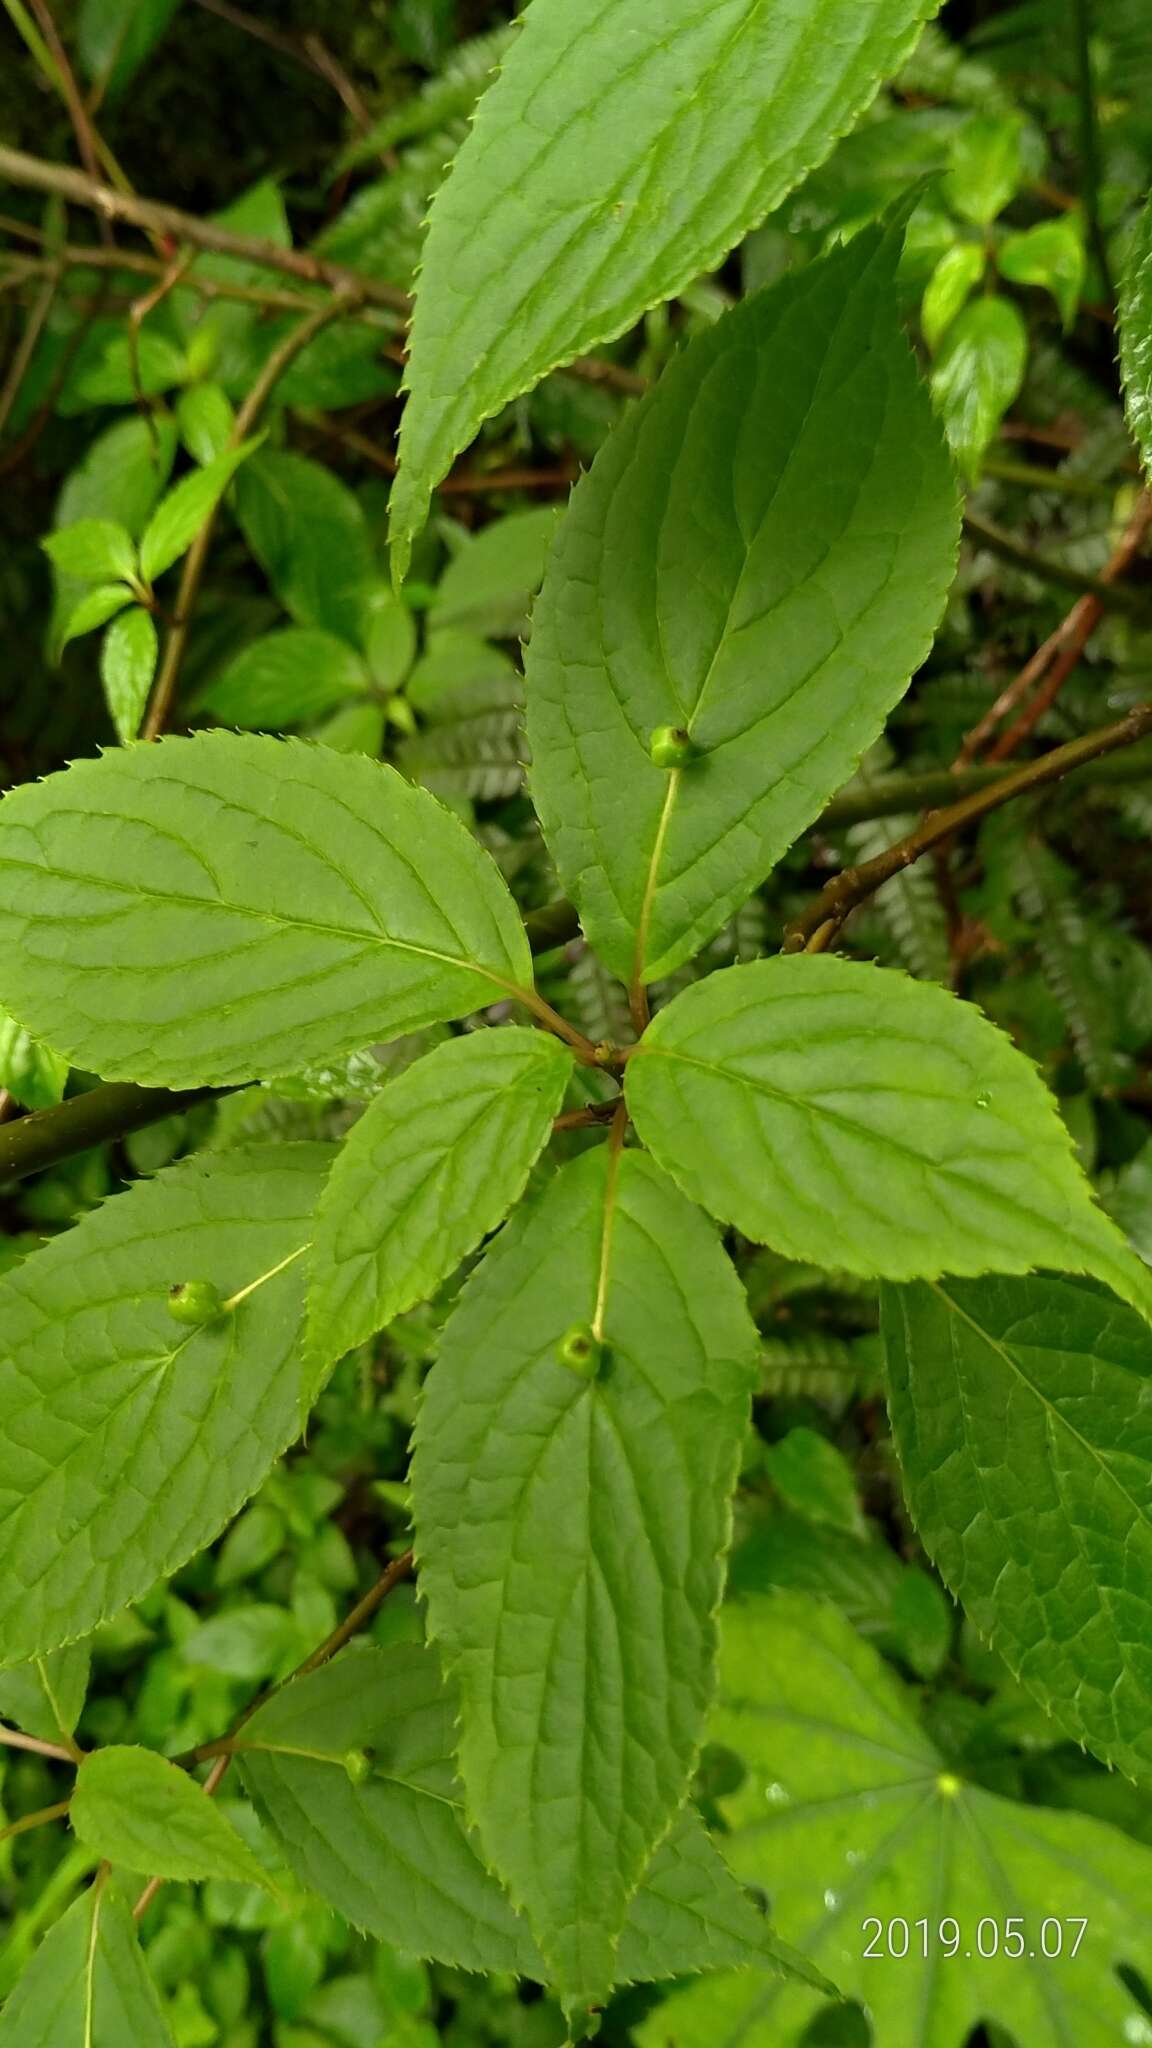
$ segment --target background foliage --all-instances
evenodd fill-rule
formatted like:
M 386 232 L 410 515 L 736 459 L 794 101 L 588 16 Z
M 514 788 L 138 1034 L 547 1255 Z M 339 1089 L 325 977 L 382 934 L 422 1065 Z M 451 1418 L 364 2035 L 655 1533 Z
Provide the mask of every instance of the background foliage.
M 233 483 L 223 445 L 283 339 L 315 302 L 306 284 L 214 252 L 159 297 L 172 251 L 160 239 L 116 229 L 125 268 L 84 209 L 12 184 L 0 218 L 0 776 L 19 785 L 139 730 L 157 651 L 138 583 L 170 623 L 177 563 L 215 498 L 221 513 L 187 637 L 173 724 L 297 732 L 397 763 L 471 825 L 530 914 L 561 893 L 523 789 L 520 648 L 560 505 L 640 386 L 747 291 L 812 261 L 903 198 L 912 212 L 899 289 L 966 491 L 962 566 L 933 652 L 843 800 L 694 961 L 676 955 L 658 1002 L 717 965 L 769 953 L 830 872 L 875 856 L 913 825 L 941 769 L 1072 740 L 1148 699 L 1152 674 L 1152 572 L 1140 553 L 1149 514 L 1120 400 L 1112 306 L 1152 174 L 1152 31 L 1140 0 L 947 5 L 858 126 L 732 257 L 607 345 L 598 378 L 553 375 L 494 414 L 437 492 L 402 601 L 388 583 L 384 537 L 403 374 L 395 313 L 375 304 L 319 329 L 279 382 Z M 819 1267 L 735 1241 L 760 1339 L 760 1383 L 737 1496 L 722 1699 L 697 1794 L 746 1883 L 789 1904 L 777 1922 L 844 1990 L 841 2007 L 793 1984 L 750 1998 L 741 1978 L 618 1993 L 603 2021 L 606 2042 L 855 2048 L 872 2036 L 878 2048 L 1152 2040 L 1152 1951 L 1141 1907 L 1152 1873 L 1149 1797 L 1067 1740 L 986 1643 L 988 1584 L 978 1538 L 946 1565 L 971 1612 L 946 1596 L 912 1529 L 892 1445 L 931 1474 L 951 1440 L 915 1442 L 903 1383 L 885 1408 L 877 1287 L 835 1267 L 834 1236 Z M 54 164 L 106 149 L 136 192 L 409 289 L 429 201 L 505 40 L 511 8 L 478 0 L 377 0 L 244 10 L 208 0 L 82 0 L 48 10 L 5 0 L 0 135 Z M 1040 1065 L 1108 1211 L 1152 1261 L 1152 758 L 1131 754 L 992 817 L 880 889 L 852 919 L 845 949 L 970 996 Z M 212 1740 L 266 1684 L 294 1670 L 408 1542 L 407 1459 L 420 1386 L 455 1295 L 456 1281 L 341 1363 L 308 1431 L 214 1546 L 55 1662 L 47 1678 L 0 1673 L 0 1716 L 36 1739 L 57 1741 L 62 1710 L 82 1746 L 140 1743 L 173 1757 Z M 355 1930 L 287 1876 L 234 1785 L 219 1797 L 256 1864 L 160 1891 L 142 1923 L 148 1965 L 177 2048 L 549 2048 L 565 2038 L 559 2009 L 530 1985 L 427 1965 Z M 864 1976 L 849 1929 L 868 1911 L 875 1827 L 868 1756 L 882 1739 L 903 1757 L 895 1795 L 921 1816 L 908 1847 L 908 1900 L 941 1877 L 958 1773 L 976 1829 L 1030 1911 L 1093 1914 L 1101 1959 L 1090 2009 L 1054 2010 L 1036 1975 L 1003 1959 L 940 1995 L 917 2037 L 905 2032 L 899 1963 Z M 0 1190 L 4 1265 L 66 1234 L 107 1197 L 192 1153 L 219 1157 L 242 1141 L 341 1137 L 442 1028 L 201 1102 Z M 0 1845 L 2 1995 L 95 1865 L 80 1825 L 14 1834 Z M 624 984 L 562 927 L 541 937 L 540 990 L 593 1041 L 634 1035 Z M 789 1698 L 766 1703 L 799 1724 L 847 1671 L 866 1702 L 793 1777 L 757 1728 L 734 1701 L 767 1669 L 791 1671 Z M 0 1019 L 0 1104 L 7 1119 L 84 1091 L 86 1077 Z M 0 1755 L 4 1818 L 15 1823 L 60 1796 L 52 1759 L 13 1747 Z M 401 1581 L 370 1626 L 381 1647 L 420 1640 L 415 1596 Z M 149 528 L 168 477 L 194 480 L 190 518 Z M 111 522 L 82 558 L 43 541 L 82 520 Z M 77 123 L 43 17 L 73 62 L 86 112 Z M 831 1790 L 845 1802 L 847 1834 L 805 1816 Z M 1108 1669 L 1082 1723 L 1088 1741 L 1107 1715 Z M 1076 1301 L 1086 1355 L 1100 1348 L 1087 1289 Z M 751 1826 L 755 1803 L 783 1789 L 774 1830 Z M 1006 1911 L 992 1877 L 963 1910 Z M 975 1340 L 963 1370 L 988 1372 Z

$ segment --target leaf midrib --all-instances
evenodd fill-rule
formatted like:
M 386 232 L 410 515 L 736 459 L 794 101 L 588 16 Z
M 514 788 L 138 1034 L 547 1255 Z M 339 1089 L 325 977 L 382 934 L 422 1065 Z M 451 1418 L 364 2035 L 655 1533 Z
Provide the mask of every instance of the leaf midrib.
M 309 932 L 362 946 L 367 942 L 481 975 L 512 996 L 521 996 L 522 987 L 481 963 L 393 936 L 382 928 L 344 926 L 297 915 L 290 916 L 269 909 L 237 904 L 222 898 L 212 899 L 167 889 L 160 895 L 119 879 L 73 873 L 43 863 L 24 861 L 5 855 L 0 866 L 64 883 L 119 892 L 161 912 L 169 904 L 211 915 L 219 912 L 291 931 Z M 75 915 L 43 922 L 76 923 Z M 187 963 L 179 962 L 179 972 L 187 972 Z

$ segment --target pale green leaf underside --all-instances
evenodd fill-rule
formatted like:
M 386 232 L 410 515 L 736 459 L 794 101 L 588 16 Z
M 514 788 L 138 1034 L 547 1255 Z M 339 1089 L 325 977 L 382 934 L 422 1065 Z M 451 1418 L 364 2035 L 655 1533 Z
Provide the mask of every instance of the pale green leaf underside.
M 113 1865 L 144 1875 L 187 1881 L 214 1879 L 266 1886 L 268 1877 L 252 1852 L 197 1782 L 155 1751 L 129 1745 L 109 1745 L 87 1755 L 78 1772 L 68 1818 L 75 1835 Z
M 549 1138 L 572 1068 L 572 1056 L 557 1040 L 539 1031 L 511 1027 L 458 1037 L 435 1049 L 390 1084 L 355 1125 L 339 1153 L 321 1201 L 314 1230 L 309 1299 L 309 1349 L 318 1363 L 332 1362 L 430 1294 L 506 1215 L 525 1188 L 532 1165 Z
M 892 1419 L 911 1509 L 927 1548 L 975 1624 L 1068 1733 L 1137 1780 L 1152 1776 L 1152 1339 L 1143 1319 L 1089 1283 L 1045 1276 L 884 1289 L 884 1325 Z
M 603 1146 L 563 1169 L 540 1198 L 517 1216 L 463 1293 L 428 1381 L 412 1468 L 417 1546 L 431 1629 L 462 1692 L 460 1761 L 467 1805 L 489 1860 L 527 1916 L 552 1974 L 573 1996 L 593 1996 L 609 1983 L 628 1900 L 686 1790 L 707 1698 L 732 1486 L 748 1408 L 755 1340 L 741 1292 L 708 1224 L 642 1155 L 625 1152 L 614 1174 Z M 601 1328 L 607 1351 L 599 1379 L 584 1380 L 561 1362 L 557 1347 L 576 1324 Z
M 192 1330 L 174 1321 L 166 1304 L 169 1287 L 190 1278 L 212 1281 L 226 1300 L 302 1250 L 332 1151 L 327 1146 L 278 1146 L 200 1158 L 133 1186 L 14 1268 L 0 1282 L 0 1521 L 0 1662 L 10 1665 L 77 1637 L 146 1592 L 218 1534 L 296 1434 L 305 1267 L 302 1256 L 255 1288 L 230 1316 Z
M 1138 2010 L 1114 1970 L 1123 1963 L 1149 1973 L 1152 1945 L 1145 1903 L 1152 1880 L 1152 1852 L 1094 1819 L 1010 1802 L 950 1775 L 918 1725 L 913 1701 L 835 1608 L 781 1593 L 729 1608 L 725 1614 L 719 1703 L 709 1729 L 711 1739 L 740 1755 L 748 1773 L 739 1790 L 719 1802 L 727 1824 L 724 1851 L 737 1876 L 769 1894 L 775 1925 L 851 1998 L 866 2005 L 877 2048 L 963 2048 L 980 2023 L 998 2022 L 1022 2048 L 1105 2048 L 1140 2039 Z M 675 1995 L 636 2031 L 640 2048 L 797 2048 L 815 2006 L 811 1993 L 792 1984 L 728 1975 Z M 901 1959 L 865 1958 L 867 1917 L 909 1922 L 911 1952 Z M 925 1961 L 913 1923 L 925 1917 L 934 1929 L 945 1915 L 961 1922 L 960 1953 L 947 1961 L 936 1948 Z M 1040 1953 L 1042 1922 L 1074 1918 L 1088 1919 L 1076 1957 L 1070 1953 L 1075 1927 L 1063 1926 L 1064 1954 L 1050 1961 Z M 977 1925 L 986 1915 L 998 1924 L 1001 1955 L 985 1960 L 977 1952 Z M 1019 1958 L 1002 1953 L 1007 1922 L 1020 1916 L 1027 1949 Z
M 290 1686 L 245 1728 L 241 1768 L 246 1783 L 296 1875 L 353 1923 L 388 1943 L 457 1968 L 546 1979 L 547 1968 L 529 1931 L 481 1860 L 468 1834 L 454 1760 L 457 1701 L 445 1686 L 434 1651 L 410 1644 L 384 1648 L 357 1646 L 324 1670 Z M 680 1814 L 631 1904 L 616 1963 L 617 1981 L 636 1981 L 725 1967 L 787 1968 L 765 1921 L 730 1878 L 691 1806 Z M 344 1759 L 366 1749 L 372 1757 L 371 1775 L 356 1783 Z
M 1152 479 L 1152 203 L 1150 199 L 1137 228 L 1126 272 L 1121 285 L 1119 317 L 1120 353 L 1129 418 L 1137 444 L 1141 450 L 1147 475 Z
M 392 532 L 402 567 L 426 514 L 430 493 L 483 421 L 557 365 L 626 330 L 644 312 L 711 268 L 823 158 L 906 54 L 937 0 L 660 0 L 534 0 L 494 82 L 479 104 L 471 132 L 434 202 L 418 288 L 408 378 L 411 394 L 401 430 L 401 469 L 391 498 Z
M 84 1893 L 48 1933 L 7 2001 L 0 2022 L 0 2048 L 129 2048 L 172 2048 L 172 2038 L 155 1987 L 144 1962 L 129 1909 L 107 1882 Z
M 214 732 L 109 754 L 12 792 L 0 806 L 0 998 L 28 1028 L 80 1064 L 106 1076 L 174 1086 L 217 1085 L 279 1075 L 477 1008 L 532 978 L 528 947 L 516 909 L 495 865 L 456 818 L 389 767 L 302 742 Z
M 1050 1268 L 1093 1273 L 1147 1313 L 1152 1309 L 1152 1277 L 1093 1199 L 1055 1104 L 1031 1063 L 975 1008 L 937 987 L 873 965 L 827 956 L 799 955 L 725 970 L 685 990 L 656 1019 L 627 1069 L 627 1097 L 640 1134 L 666 1170 L 715 1216 L 790 1257 L 892 1280 Z
M 929 649 L 954 572 L 960 517 L 948 456 L 899 322 L 894 283 L 903 230 L 865 231 L 852 244 L 740 306 L 675 360 L 655 391 L 616 431 L 573 496 L 545 582 L 527 655 L 527 719 L 533 795 L 564 886 L 578 905 L 589 941 L 620 978 L 665 976 L 713 935 L 849 777 Z M 661 726 L 687 729 L 703 756 L 672 772 L 650 760 L 651 734 Z

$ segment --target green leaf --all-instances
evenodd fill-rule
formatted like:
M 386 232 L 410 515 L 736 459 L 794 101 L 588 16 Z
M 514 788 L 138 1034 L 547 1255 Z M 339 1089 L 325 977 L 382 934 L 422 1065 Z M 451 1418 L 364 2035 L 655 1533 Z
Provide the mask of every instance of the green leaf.
M 506 1215 L 523 1192 L 533 1163 L 546 1143 L 572 1071 L 572 1056 L 557 1040 L 539 1031 L 507 1027 L 454 1039 L 432 1051 L 384 1089 L 342 1145 L 316 1217 L 308 1314 L 310 1346 L 318 1362 L 329 1364 L 430 1294 Z
M 808 1427 L 797 1427 L 764 1451 L 764 1466 L 783 1503 L 809 1519 L 855 1534 L 863 1533 L 863 1520 L 857 1496 L 856 1479 L 849 1461 L 824 1437 Z
M 983 456 L 1002 419 L 1022 387 L 1027 362 L 1028 338 L 1023 318 L 1015 305 L 1001 296 L 984 296 L 964 308 L 945 335 L 932 375 L 932 388 L 948 438 L 961 469 L 970 480 L 978 477 Z
M 378 574 L 366 521 L 357 500 L 325 467 L 295 454 L 263 453 L 241 471 L 235 496 L 236 515 L 244 535 L 283 604 L 300 625 L 322 627 L 357 646 L 361 643 L 366 595 Z
M 70 641 L 102 626 L 134 601 L 133 592 L 124 584 L 97 586 L 86 591 L 71 607 L 62 612 L 60 625 L 56 631 L 53 650 L 57 658 Z
M 1066 1732 L 1138 1780 L 1152 1776 L 1152 1602 L 1152 1423 L 1148 1421 L 1152 1339 L 1144 1320 L 1090 1283 L 1044 1276 L 1027 1279 L 956 1281 L 884 1291 L 884 1323 L 892 1418 L 910 1506 L 924 1542 L 971 1619 Z
M 255 451 L 262 437 L 255 437 L 214 457 L 210 462 L 184 476 L 159 504 L 146 527 L 140 543 L 140 569 L 148 584 L 168 568 L 187 550 L 216 505 L 238 467 Z
M 174 2048 L 154 1983 L 143 1960 L 130 1910 L 106 1880 L 90 1887 L 59 1920 L 41 1944 L 7 2002 L 0 2020 L 0 2048 L 129 2048 Z
M 639 1133 L 666 1170 L 717 1217 L 790 1257 L 894 1279 L 1051 1267 L 1091 1272 L 1148 1313 L 1152 1308 L 1152 1279 L 1095 1202 L 1057 1108 L 1033 1066 L 976 1008 L 934 985 L 914 982 L 898 972 L 830 956 L 800 955 L 731 968 L 689 987 L 659 1014 L 627 1066 L 627 1095 Z
M 317 719 L 348 699 L 362 695 L 367 681 L 363 661 L 344 640 L 318 629 L 288 627 L 263 636 L 246 646 L 197 698 L 197 711 L 210 713 L 219 723 L 242 728 L 282 730 Z
M 72 1736 L 86 1700 L 91 1660 L 90 1646 L 87 1641 L 72 1644 L 0 1673 L 0 1714 L 29 1734 L 56 1744 Z
M 364 645 L 369 672 L 378 691 L 389 693 L 398 691 L 411 669 L 416 652 L 417 638 L 415 621 L 410 607 L 386 585 L 372 591 L 366 602 Z
M 263 1886 L 269 1882 L 258 1860 L 193 1778 L 156 1752 L 140 1747 L 116 1745 L 99 1749 L 85 1758 L 78 1771 L 68 1817 L 74 1834 L 110 1863 L 145 1876 L 191 1881 L 213 1878 Z
M 427 620 L 430 632 L 462 632 L 502 639 L 520 638 L 524 634 L 532 600 L 540 586 L 558 526 L 557 508 L 545 507 L 509 515 L 490 524 L 478 536 L 467 538 L 440 580 Z
M 1116 1966 L 1152 1971 L 1152 1943 L 1144 1904 L 1152 1878 L 1150 1850 L 1111 1827 L 1070 1812 L 1020 1805 L 960 1780 L 925 1738 L 913 1699 L 832 1607 L 782 1594 L 732 1605 L 724 1618 L 719 1702 L 710 1727 L 710 1739 L 740 1756 L 747 1774 L 737 1790 L 719 1798 L 725 1854 L 738 1877 L 769 1895 L 779 1930 L 867 2011 L 877 2048 L 964 2048 L 979 2027 L 1001 2027 L 1026 2048 L 1105 2048 L 1140 2040 L 1147 2027 Z M 677 1993 L 635 2030 L 640 2048 L 799 2048 L 816 2008 L 811 1993 L 794 1984 L 726 1974 Z M 957 1954 L 946 1955 L 951 1920 L 957 1923 Z M 1049 1960 L 1043 1941 L 1063 1951 Z
M 715 1609 L 755 1359 L 755 1337 L 740 1290 L 710 1228 L 644 1156 L 601 1146 L 566 1167 L 512 1223 L 465 1289 L 426 1385 L 412 1473 L 420 1577 L 431 1629 L 461 1690 L 460 1766 L 469 1809 L 488 1859 L 526 1915 L 555 1978 L 573 1998 L 593 1997 L 610 1983 L 628 1900 L 686 1789 L 711 1680 Z
M 0 1008 L 0 1088 L 8 1093 L 23 1109 L 38 1110 L 52 1107 L 62 1101 L 69 1071 L 69 1063 L 46 1045 L 33 1038 L 5 1011 Z
M 1027 230 L 1007 237 L 997 252 L 997 261 L 1001 274 L 1011 282 L 1042 287 L 1050 292 L 1058 306 L 1066 328 L 1075 316 L 1084 284 L 1086 261 L 1082 227 L 1077 217 L 1069 215 L 1056 220 L 1040 223 Z
M 578 902 L 589 941 L 620 979 L 663 977 L 700 947 L 742 903 L 853 770 L 927 652 L 954 570 L 959 514 L 947 457 L 897 318 L 893 284 L 902 235 L 866 230 L 847 247 L 742 305 L 677 357 L 653 394 L 618 428 L 573 496 L 537 609 L 527 664 L 528 729 L 536 803 L 566 891 Z M 684 727 L 701 752 L 680 769 L 651 759 L 653 733 Z
M 531 961 L 521 921 L 493 862 L 462 826 L 432 798 L 380 764 L 296 742 L 212 732 L 111 753 L 10 793 L 0 807 L 0 995 L 28 1027 L 101 1075 L 178 1086 L 217 1085 L 280 1074 L 471 1011 L 531 983 Z
M 163 36 L 179 4 L 179 0 L 82 0 L 76 30 L 77 46 L 87 76 L 113 96 L 126 86 Z
M 235 424 L 235 412 L 227 395 L 219 385 L 214 383 L 196 383 L 182 391 L 177 402 L 176 417 L 181 439 L 195 461 L 205 465 L 225 452 L 231 439 Z
M 937 263 L 923 297 L 921 308 L 921 323 L 925 341 L 931 350 L 935 350 L 949 327 L 978 284 L 984 271 L 986 258 L 983 248 L 977 243 L 959 243 L 945 251 Z
M 416 1644 L 360 1645 L 309 1677 L 293 1682 L 246 1724 L 239 1759 L 243 1780 L 296 1876 L 356 1926 L 406 1951 L 461 1969 L 545 1979 L 548 1971 L 525 1921 L 516 1914 L 496 1879 L 485 1869 L 469 1832 L 454 1757 L 458 1701 L 443 1679 L 435 1652 Z M 789 1968 L 764 1919 L 729 1877 L 692 1807 L 682 1809 L 632 1900 L 616 1961 L 617 1981 L 637 1981 L 732 1965 Z
M 173 422 L 162 416 L 149 421 L 139 417 L 120 420 L 99 435 L 64 482 L 56 510 L 56 526 L 61 528 L 93 518 L 117 523 L 138 538 L 166 482 L 175 452 L 176 438 Z
M 557 365 L 629 329 L 647 308 L 671 297 L 718 263 L 830 150 L 911 48 L 935 0 L 815 0 L 787 13 L 763 0 L 724 0 L 703 10 L 695 0 L 571 0 L 571 5 L 530 7 L 496 82 L 480 101 L 471 131 L 434 203 L 418 287 L 409 369 L 410 399 L 402 424 L 400 472 L 392 496 L 392 541 L 402 570 L 435 486 L 483 421 Z
M 1120 355 L 1128 413 L 1133 433 L 1142 454 L 1146 473 L 1152 478 L 1152 198 L 1141 216 L 1121 285 L 1119 297 Z
M 329 1148 L 281 1145 L 196 1159 L 132 1187 L 7 1272 L 0 1281 L 0 1399 L 7 1422 L 0 1448 L 0 1536 L 6 1564 L 0 1584 L 0 1660 L 10 1665 L 85 1634 L 183 1564 L 225 1527 L 296 1433 L 305 1246 Z M 181 1326 L 168 1311 L 169 1289 L 192 1278 L 211 1280 L 225 1298 L 249 1289 L 231 1312 L 202 1327 Z
M 146 709 L 156 667 L 158 648 L 156 628 L 149 612 L 134 606 L 115 619 L 104 638 L 101 653 L 101 674 L 106 702 L 118 737 L 126 745 L 136 738 Z
M 129 579 L 136 573 L 136 551 L 131 537 L 123 527 L 111 520 L 92 518 L 61 528 L 43 538 L 41 545 L 62 575 L 89 580 Z
M 962 217 L 982 227 L 991 223 L 1004 209 L 1019 190 L 1024 178 L 1023 125 L 1019 114 L 991 113 L 972 117 L 958 129 L 952 140 L 949 173 L 945 181 L 945 191 L 952 206 Z

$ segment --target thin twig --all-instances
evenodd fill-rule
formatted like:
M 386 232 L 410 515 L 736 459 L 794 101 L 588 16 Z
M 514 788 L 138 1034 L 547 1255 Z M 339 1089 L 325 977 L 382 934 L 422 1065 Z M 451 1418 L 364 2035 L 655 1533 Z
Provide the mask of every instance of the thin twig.
M 1007 718 L 1036 691 L 1020 718 L 988 749 L 989 761 L 1006 760 L 1032 731 L 1079 662 L 1089 640 L 1104 616 L 1104 593 L 1130 568 L 1152 524 L 1152 495 L 1142 493 L 1114 551 L 1101 574 L 1100 593 L 1082 597 L 966 737 L 955 764 L 962 768 L 975 759 Z
M 29 366 L 47 322 L 60 285 L 60 269 L 54 264 L 46 276 L 42 289 L 28 315 L 19 345 L 14 353 L 0 396 L 0 436 L 4 431 Z
M 962 801 L 929 814 L 913 832 L 874 858 L 833 878 L 803 914 L 787 928 L 783 952 L 822 951 L 834 940 L 850 912 L 885 883 L 960 830 L 1011 801 L 1063 778 L 1073 769 L 1152 734 L 1152 704 L 1145 704 L 1128 713 L 1123 720 L 1055 749 Z
M 0 1829 L 0 1844 L 19 1835 L 66 1816 L 71 1803 L 70 1798 L 28 1814 Z
M 100 155 L 92 120 L 79 89 L 71 63 L 46 0 L 29 0 L 45 43 L 51 54 L 58 74 L 59 88 L 71 121 L 82 163 L 90 179 L 100 183 Z M 101 236 L 108 247 L 115 245 L 110 221 L 101 214 L 98 224 Z
M 25 1734 L 21 1731 L 0 1725 L 0 1744 L 12 1748 L 27 1751 L 54 1760 L 72 1764 L 77 1760 L 70 1751 L 63 1747 Z
M 1099 124 L 1092 64 L 1090 0 L 1072 0 L 1072 22 L 1080 121 L 1082 166 L 1081 195 L 1089 241 L 1095 257 L 1109 306 L 1115 305 L 1115 293 L 1108 250 L 1100 213 L 1100 147 Z
M 409 295 L 394 285 L 358 274 L 309 253 L 283 247 L 263 239 L 239 235 L 169 205 L 119 191 L 72 168 L 55 164 L 6 147 L 0 147 L 0 178 L 25 188 L 55 194 L 110 220 L 124 222 L 146 232 L 169 237 L 175 246 L 185 243 L 234 258 L 389 308 L 405 316 L 410 310 Z
M 364 102 L 355 86 L 335 57 L 316 35 L 308 34 L 301 41 L 286 32 L 274 28 L 227 0 L 197 0 L 198 5 L 269 48 L 310 70 L 335 90 L 358 126 L 365 131 L 371 126 L 371 118 Z
M 1147 601 L 1124 589 L 1113 587 L 1107 569 L 1098 577 L 1093 577 L 1022 544 L 1012 536 L 986 521 L 967 515 L 963 522 L 965 536 L 973 545 L 986 550 L 1015 567 L 1056 588 L 1093 597 L 1103 609 L 1148 617 L 1150 609 Z
M 162 734 L 174 700 L 190 628 L 191 619 L 207 559 L 218 513 L 218 505 L 203 523 L 184 560 L 173 619 L 141 733 L 143 740 L 154 740 Z M 274 388 L 294 360 L 324 328 L 347 311 L 350 295 L 342 290 L 310 314 L 274 349 L 238 412 L 229 438 L 234 448 L 248 438 Z

